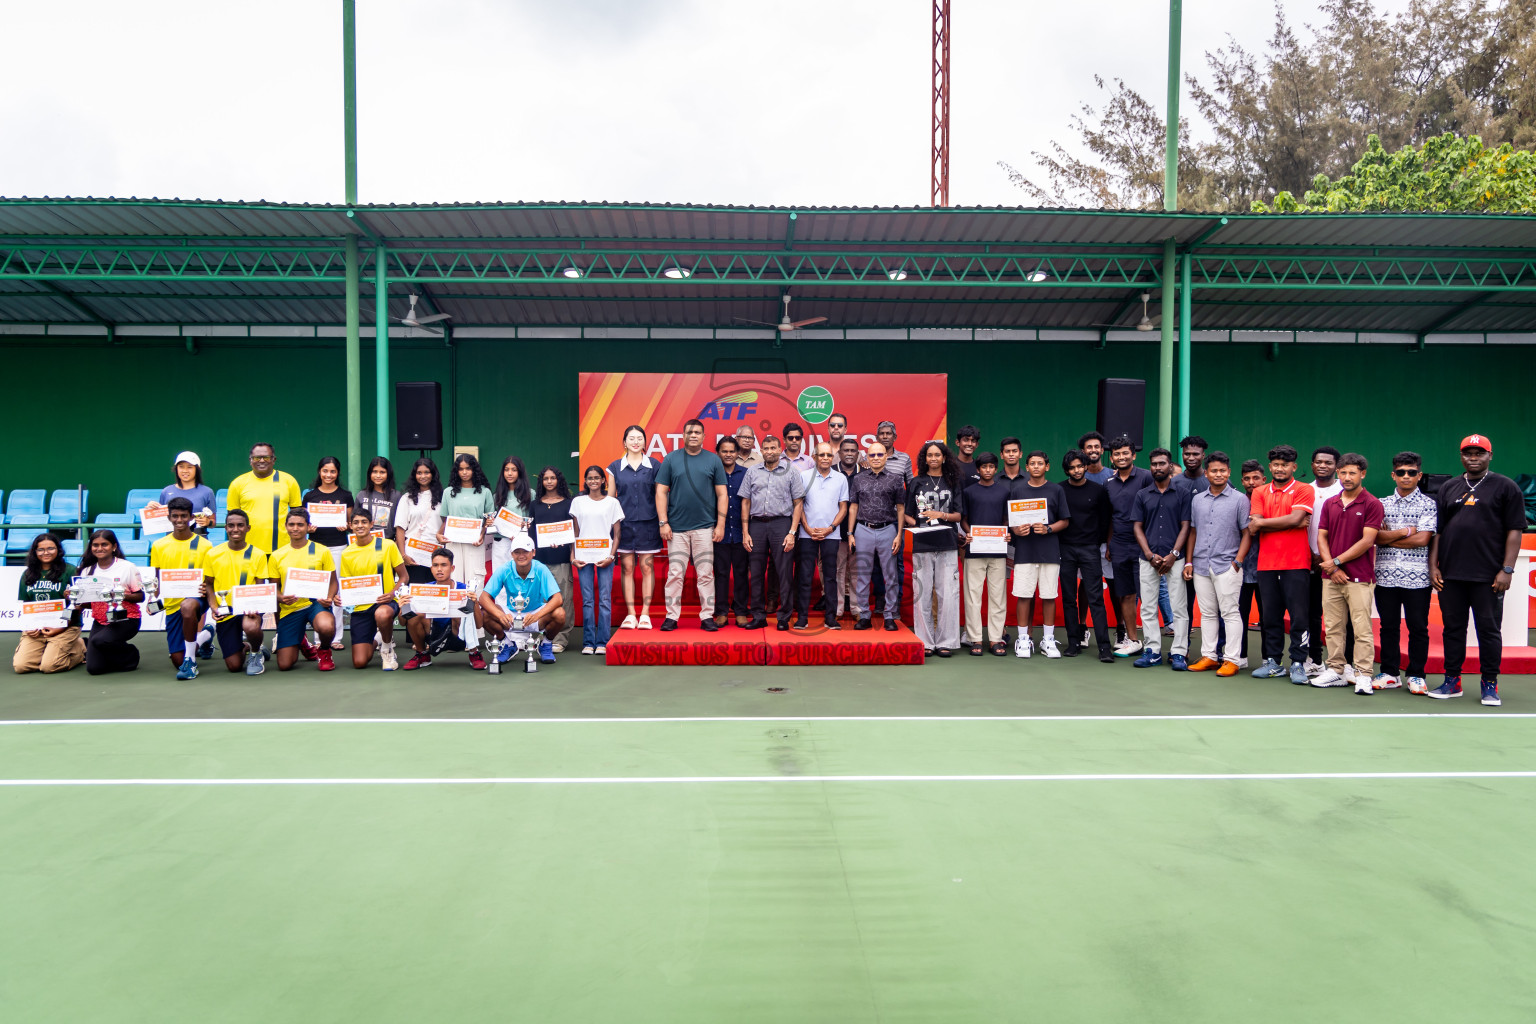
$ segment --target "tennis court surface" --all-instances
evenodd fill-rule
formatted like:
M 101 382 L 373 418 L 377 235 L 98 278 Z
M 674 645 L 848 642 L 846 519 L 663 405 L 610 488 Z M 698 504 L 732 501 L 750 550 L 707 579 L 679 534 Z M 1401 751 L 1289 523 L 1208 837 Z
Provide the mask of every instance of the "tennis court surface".
M 1506 677 L 1501 709 L 1386 692 L 1375 695 L 1084 662 L 961 657 L 919 668 L 613 668 L 571 654 L 542 672 L 489 678 L 450 658 L 420 673 L 215 674 L 177 684 L 155 636 L 142 642 L 145 669 L 126 677 L 5 677 L 0 689 L 1 1013 L 6 1021 L 980 1021 L 1531 1021 L 1536 1018 L 1536 892 L 1527 863 L 1536 838 L 1536 681 Z

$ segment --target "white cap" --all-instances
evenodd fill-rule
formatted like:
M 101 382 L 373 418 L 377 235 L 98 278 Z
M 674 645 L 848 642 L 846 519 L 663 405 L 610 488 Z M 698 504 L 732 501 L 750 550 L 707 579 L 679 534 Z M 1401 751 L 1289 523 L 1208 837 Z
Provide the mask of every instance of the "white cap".
M 532 552 L 536 550 L 536 546 L 532 538 L 526 534 L 519 534 L 512 539 L 511 550 L 515 552 L 520 550 Z
M 200 467 L 200 460 L 198 454 L 189 450 L 180 452 L 176 457 L 173 464 L 184 462 Z

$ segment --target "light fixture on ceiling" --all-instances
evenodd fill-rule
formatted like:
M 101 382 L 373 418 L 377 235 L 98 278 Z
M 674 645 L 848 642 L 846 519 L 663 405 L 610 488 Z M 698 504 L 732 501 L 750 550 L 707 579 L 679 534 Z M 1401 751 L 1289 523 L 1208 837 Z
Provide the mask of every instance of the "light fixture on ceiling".
M 1041 263 L 1032 271 L 1025 276 L 1027 280 L 1034 283 L 1039 283 L 1045 281 L 1049 276 Z
M 560 271 L 561 275 L 569 279 L 578 279 L 582 277 L 583 273 L 582 269 L 573 263 L 567 263 Z
M 888 278 L 892 281 L 901 281 L 907 278 L 907 272 L 903 269 L 898 268 L 886 271 Z
M 675 260 L 671 260 L 663 267 L 662 272 L 663 276 L 669 279 L 676 280 L 688 279 L 692 273 L 691 269 L 684 267 Z

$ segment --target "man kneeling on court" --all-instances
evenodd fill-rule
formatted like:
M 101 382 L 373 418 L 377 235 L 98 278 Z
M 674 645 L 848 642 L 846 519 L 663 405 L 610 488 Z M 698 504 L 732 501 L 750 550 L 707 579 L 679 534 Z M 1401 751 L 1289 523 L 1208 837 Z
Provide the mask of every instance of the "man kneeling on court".
M 484 670 L 486 665 L 477 648 L 471 648 L 463 636 L 463 617 L 433 617 L 416 611 L 414 597 L 407 610 L 402 615 L 415 653 L 401 668 L 406 671 L 429 667 L 436 655 L 468 651 L 469 666 L 475 670 Z M 464 584 L 453 579 L 454 564 L 452 551 L 445 547 L 440 547 L 432 553 L 430 568 L 435 585 L 447 587 L 450 592 L 449 606 L 460 616 L 460 607 L 469 595 Z M 476 627 L 483 621 L 483 611 L 475 606 L 473 616 Z
M 543 632 L 544 638 L 540 645 L 540 660 L 547 665 L 556 661 L 552 647 L 552 638 L 564 628 L 567 618 L 558 586 L 547 567 L 534 559 L 535 544 L 527 534 L 520 534 L 512 541 L 512 560 L 495 573 L 475 597 L 482 612 L 482 623 L 485 630 L 499 639 L 504 639 L 513 622 L 512 613 L 497 603 L 496 597 L 504 593 L 509 606 L 519 594 L 526 600 L 523 618 L 525 630 Z M 498 661 L 505 663 L 510 660 L 514 652 L 512 645 L 505 645 L 499 653 Z

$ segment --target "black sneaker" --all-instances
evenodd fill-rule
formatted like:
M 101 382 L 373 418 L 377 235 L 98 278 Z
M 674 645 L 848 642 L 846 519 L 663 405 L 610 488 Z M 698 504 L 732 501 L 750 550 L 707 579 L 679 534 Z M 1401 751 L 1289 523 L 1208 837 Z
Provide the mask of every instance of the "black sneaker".
M 897 631 L 899 627 L 896 621 L 891 619 L 886 619 L 884 622 L 884 627 L 886 631 Z
M 790 623 L 788 619 L 778 620 L 776 627 L 777 631 L 788 631 L 790 628 Z
M 825 628 L 829 630 L 839 630 L 842 628 L 838 620 L 832 617 L 827 617 L 824 621 Z
M 856 630 L 868 630 L 872 628 L 872 623 L 870 618 L 862 618 L 857 620 L 855 627 Z
M 720 627 L 713 618 L 703 618 L 701 621 L 701 630 L 708 632 L 713 632 L 718 631 Z
M 1496 680 L 1482 679 L 1481 684 L 1481 704 L 1487 706 L 1501 706 L 1501 701 L 1498 692 Z
M 794 628 L 799 629 L 805 629 L 809 627 L 809 622 L 808 617 L 802 616 L 794 622 Z
M 1070 658 L 1079 656 L 1085 648 L 1078 644 L 1069 644 L 1062 652 L 1062 656 Z
M 1101 646 L 1098 650 L 1098 660 L 1103 663 L 1109 664 L 1113 664 L 1115 660 L 1112 650 L 1106 646 Z
M 678 624 L 677 620 L 670 618 L 665 618 L 660 627 L 660 631 L 674 631 L 678 628 Z

